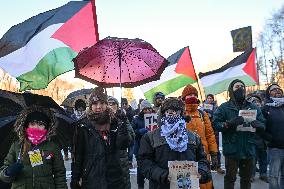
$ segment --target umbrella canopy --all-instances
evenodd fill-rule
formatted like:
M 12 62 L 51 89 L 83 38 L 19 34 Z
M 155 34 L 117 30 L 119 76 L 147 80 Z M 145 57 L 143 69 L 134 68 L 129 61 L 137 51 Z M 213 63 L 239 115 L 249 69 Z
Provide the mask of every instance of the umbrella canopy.
M 74 107 L 76 100 L 81 99 L 85 101 L 87 103 L 85 104 L 89 104 L 87 102 L 89 98 L 89 96 L 93 90 L 94 89 L 83 89 L 75 91 L 74 91 L 70 93 L 62 103 L 61 105 L 65 107 Z
M 158 53 L 156 49 L 152 47 L 152 45 L 140 39 L 133 39 L 110 37 L 104 39 L 99 41 L 95 45 L 80 52 L 73 60 L 75 64 L 75 73 L 77 77 L 103 87 L 134 87 L 154 80 L 158 80 L 168 63 L 168 61 Z

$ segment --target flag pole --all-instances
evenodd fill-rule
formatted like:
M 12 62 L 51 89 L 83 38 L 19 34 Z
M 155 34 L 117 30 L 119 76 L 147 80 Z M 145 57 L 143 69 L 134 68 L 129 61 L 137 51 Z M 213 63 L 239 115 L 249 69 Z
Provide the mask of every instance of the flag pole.
M 92 7 L 93 17 L 94 24 L 95 30 L 95 34 L 96 40 L 98 43 L 99 39 L 98 27 L 97 18 L 96 11 L 95 0 L 91 0 Z
M 201 88 L 199 83 L 199 79 L 196 73 L 195 67 L 193 61 L 191 56 L 191 58 L 191 59 L 194 71 L 195 76 L 197 80 L 197 83 L 200 95 L 201 100 L 203 103 L 203 96 L 202 98 Z M 191 55 L 189 46 L 187 46 L 187 47 L 189 51 L 190 57 Z
M 255 47 L 255 58 L 256 62 L 257 74 L 257 89 L 260 90 L 260 84 L 259 79 L 260 75 L 259 71 L 260 73 L 260 70 L 257 57 L 257 47 Z

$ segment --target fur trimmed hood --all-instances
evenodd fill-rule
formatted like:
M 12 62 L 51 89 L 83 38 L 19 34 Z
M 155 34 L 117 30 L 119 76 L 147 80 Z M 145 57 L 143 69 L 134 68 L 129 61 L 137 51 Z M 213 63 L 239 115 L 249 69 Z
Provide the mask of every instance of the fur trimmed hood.
M 19 141 L 22 143 L 24 141 L 25 137 L 25 126 L 27 118 L 28 115 L 33 112 L 40 112 L 45 114 L 50 120 L 49 124 L 46 129 L 48 131 L 46 136 L 47 140 L 49 140 L 51 136 L 55 135 L 55 131 L 57 126 L 56 119 L 53 112 L 49 109 L 39 106 L 31 106 L 24 109 L 17 118 L 17 119 L 14 125 L 14 128 L 19 138 Z

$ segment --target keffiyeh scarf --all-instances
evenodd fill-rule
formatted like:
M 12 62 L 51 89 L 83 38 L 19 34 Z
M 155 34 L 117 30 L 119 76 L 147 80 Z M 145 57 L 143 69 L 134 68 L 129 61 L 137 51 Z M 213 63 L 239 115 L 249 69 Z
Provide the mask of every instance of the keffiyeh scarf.
M 186 129 L 186 125 L 185 120 L 183 120 L 181 116 L 177 115 L 173 115 L 175 116 L 167 116 L 162 118 L 161 121 L 161 136 L 164 136 L 166 140 L 167 143 L 172 150 L 180 152 L 187 150 L 188 137 Z
M 283 106 L 284 104 L 284 98 L 283 97 L 281 98 L 272 98 L 272 97 L 270 98 L 274 101 L 270 103 L 266 103 L 267 106 L 278 107 Z

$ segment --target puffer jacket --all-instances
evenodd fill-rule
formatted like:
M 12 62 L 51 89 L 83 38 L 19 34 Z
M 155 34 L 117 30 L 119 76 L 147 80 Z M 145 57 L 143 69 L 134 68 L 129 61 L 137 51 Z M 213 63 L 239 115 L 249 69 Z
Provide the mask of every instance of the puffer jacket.
M 203 171 L 203 172 L 207 173 L 206 178 L 210 179 L 209 163 L 206 158 L 206 155 L 203 148 L 199 137 L 195 134 L 191 132 L 188 132 L 188 145 L 187 150 L 183 152 L 179 152 L 171 150 L 164 137 L 161 136 L 161 128 L 156 129 L 156 130 L 149 132 L 143 136 L 141 140 L 141 144 L 138 155 L 138 166 L 141 168 L 142 172 L 149 181 L 149 189 L 170 189 L 170 184 L 167 179 L 169 173 L 168 166 L 168 161 L 181 161 L 185 160 L 198 162 L 198 169 Z
M 210 120 L 207 113 L 197 109 L 198 105 L 196 104 L 186 104 L 185 112 L 186 116 L 191 116 L 191 120 L 190 122 L 186 124 L 187 129 L 193 132 L 194 132 L 200 136 L 202 144 L 207 155 L 209 160 L 210 151 L 211 152 L 218 153 L 217 145 L 213 128 L 212 127 Z
M 113 119 L 111 123 L 110 131 L 108 135 L 108 143 L 104 140 L 98 130 L 91 124 L 87 118 L 80 121 L 79 127 L 76 136 L 74 144 L 74 158 L 72 164 L 72 173 L 71 188 L 76 188 L 77 183 L 82 179 L 82 188 L 87 189 L 110 189 L 114 188 L 119 189 L 125 189 L 127 184 L 123 178 L 123 170 L 121 166 L 120 160 L 121 150 L 125 150 L 129 145 L 129 140 L 123 143 L 119 142 L 119 138 L 117 134 L 118 124 L 118 120 Z
M 12 189 L 44 189 L 48 188 L 55 189 L 61 189 L 67 188 L 66 179 L 66 172 L 63 161 L 61 152 L 59 148 L 56 144 L 51 141 L 51 137 L 55 134 L 56 119 L 50 110 L 40 107 L 36 106 L 32 106 L 24 110 L 18 117 L 15 124 L 15 130 L 17 133 L 19 139 L 13 143 L 4 161 L 4 165 L 0 169 L 0 177 L 3 181 L 12 183 Z M 47 115 L 51 121 L 47 127 L 48 131 L 46 135 L 47 139 L 41 143 L 35 146 L 31 145 L 31 149 L 27 150 L 34 150 L 39 149 L 44 164 L 32 167 L 27 152 L 23 154 L 21 153 L 23 149 L 22 145 L 25 138 L 25 124 L 27 115 L 34 111 L 38 111 L 43 113 Z M 23 164 L 23 168 L 19 175 L 15 177 L 9 177 L 5 174 L 8 167 L 12 164 L 16 162 L 19 157 L 22 164 Z

